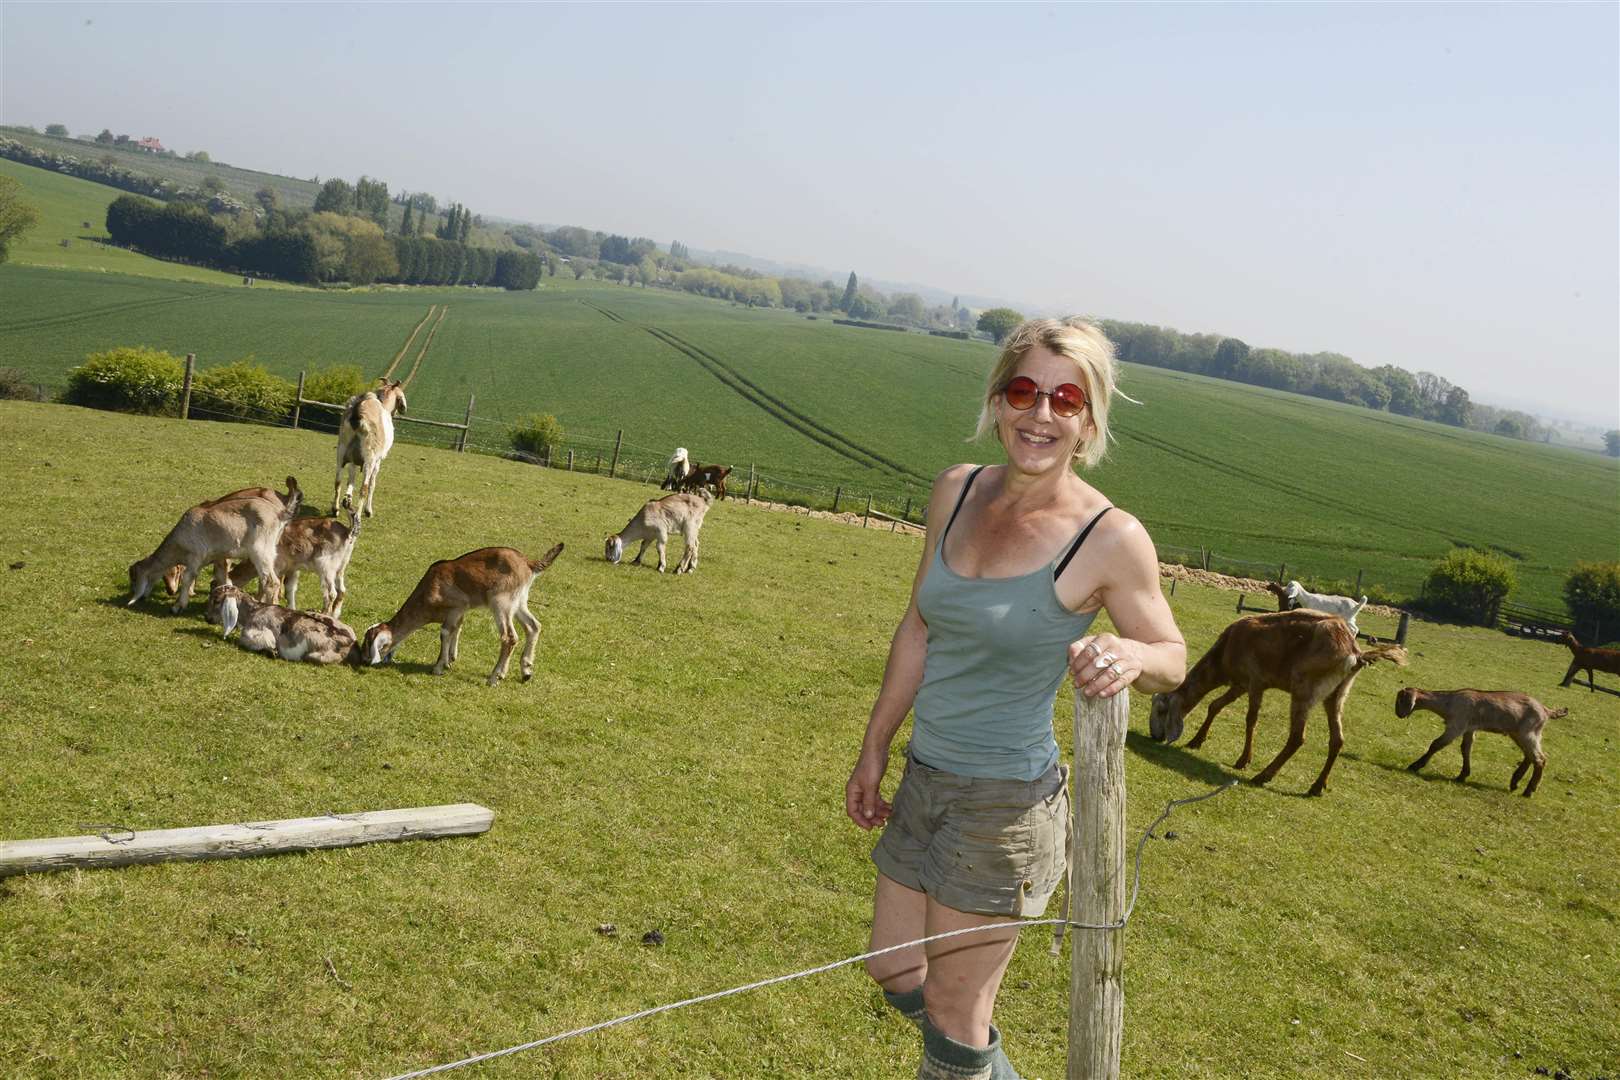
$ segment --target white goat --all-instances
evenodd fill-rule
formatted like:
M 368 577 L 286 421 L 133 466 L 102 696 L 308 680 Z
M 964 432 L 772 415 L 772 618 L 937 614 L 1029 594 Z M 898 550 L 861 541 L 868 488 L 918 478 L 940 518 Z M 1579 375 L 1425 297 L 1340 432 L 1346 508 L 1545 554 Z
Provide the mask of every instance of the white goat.
M 395 651 L 413 632 L 430 623 L 441 623 L 441 649 L 431 673 L 440 675 L 458 658 L 461 624 L 468 610 L 487 606 L 492 611 L 501 640 L 500 656 L 486 683 L 494 687 L 503 677 L 517 640 L 514 619 L 525 628 L 526 640 L 520 663 L 524 682 L 532 676 L 535 647 L 541 625 L 527 608 L 528 594 L 536 576 L 547 568 L 565 549 L 559 542 L 538 560 L 530 560 L 519 551 L 506 547 L 481 548 L 452 560 L 438 560 L 431 565 L 400 609 L 389 619 L 366 629 L 361 648 L 362 663 L 374 666 L 391 661 Z
M 692 465 L 689 458 L 687 449 L 683 447 L 677 447 L 666 466 L 666 475 L 660 486 L 662 490 L 678 491 L 683 480 L 692 470 Z
M 360 470 L 361 480 L 359 502 L 365 516 L 373 516 L 373 499 L 382 460 L 386 457 L 394 441 L 393 413 L 406 413 L 407 402 L 401 383 L 396 379 L 383 384 L 379 389 L 351 397 L 343 408 L 337 442 L 337 470 L 334 487 L 333 514 L 342 506 L 350 504 L 356 470 Z M 348 468 L 348 482 L 344 483 L 344 469 Z
M 669 535 L 678 530 L 685 542 L 685 549 L 676 569 L 677 574 L 695 570 L 698 562 L 699 535 L 706 513 L 715 498 L 705 487 L 694 493 L 679 493 L 648 501 L 630 520 L 620 532 L 607 537 L 605 543 L 605 559 L 615 565 L 621 561 L 626 543 L 639 540 L 641 544 L 633 562 L 639 565 L 648 543 L 656 543 L 659 573 L 666 569 L 666 548 Z
M 182 566 L 173 612 L 180 613 L 187 605 L 195 579 L 202 566 L 214 563 L 216 582 L 225 583 L 229 559 L 249 560 L 259 573 L 262 583 L 261 594 L 272 603 L 279 597 L 280 584 L 273 572 L 277 546 L 283 529 L 295 515 L 303 497 L 294 477 L 287 477 L 288 493 L 269 499 L 254 496 L 215 500 L 188 509 L 152 554 L 128 567 L 132 594 L 127 606 L 137 604 L 177 564 Z
M 329 616 L 256 601 L 234 585 L 222 584 L 211 590 L 205 616 L 208 623 L 222 626 L 224 636 L 228 638 L 234 629 L 240 628 L 239 645 L 249 651 L 266 652 L 285 660 L 325 664 L 341 662 L 357 662 L 359 654 L 356 634 L 350 627 Z
M 1364 594 L 1359 600 L 1330 594 L 1318 594 L 1305 590 L 1297 580 L 1291 580 L 1287 585 L 1267 584 L 1267 589 L 1284 601 L 1290 609 L 1304 608 L 1338 616 L 1346 621 L 1353 635 L 1359 633 L 1356 618 L 1369 600 Z
M 351 509 L 349 524 L 345 525 L 335 517 L 299 517 L 288 523 L 278 542 L 274 571 L 284 593 L 286 607 L 296 608 L 299 572 L 308 569 L 319 575 L 323 597 L 322 613 L 338 619 L 346 596 L 346 573 L 360 529 L 360 516 Z M 242 563 L 230 569 L 230 583 L 241 590 L 258 574 L 250 563 Z

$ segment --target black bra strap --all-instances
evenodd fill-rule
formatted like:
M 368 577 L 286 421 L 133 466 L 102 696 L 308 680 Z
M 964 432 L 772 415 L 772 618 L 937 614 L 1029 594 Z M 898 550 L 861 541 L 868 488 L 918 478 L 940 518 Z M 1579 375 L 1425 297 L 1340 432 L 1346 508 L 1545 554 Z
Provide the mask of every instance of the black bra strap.
M 959 512 L 974 481 L 986 466 L 981 465 L 972 470 L 964 484 L 954 508 L 940 539 L 940 548 L 942 549 L 946 537 Z
M 1058 578 L 1078 551 L 1100 519 L 1107 513 L 1111 506 L 1106 506 L 1098 512 L 1082 530 L 1054 571 L 1054 581 Z

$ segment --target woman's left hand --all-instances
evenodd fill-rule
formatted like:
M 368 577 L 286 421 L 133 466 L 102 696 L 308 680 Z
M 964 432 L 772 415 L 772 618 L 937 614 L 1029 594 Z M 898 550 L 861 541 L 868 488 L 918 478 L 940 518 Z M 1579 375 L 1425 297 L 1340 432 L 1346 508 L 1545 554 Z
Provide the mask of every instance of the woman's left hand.
M 1069 646 L 1069 665 L 1075 688 L 1089 697 L 1110 697 L 1134 682 L 1143 672 L 1142 643 L 1105 633 L 1083 637 Z

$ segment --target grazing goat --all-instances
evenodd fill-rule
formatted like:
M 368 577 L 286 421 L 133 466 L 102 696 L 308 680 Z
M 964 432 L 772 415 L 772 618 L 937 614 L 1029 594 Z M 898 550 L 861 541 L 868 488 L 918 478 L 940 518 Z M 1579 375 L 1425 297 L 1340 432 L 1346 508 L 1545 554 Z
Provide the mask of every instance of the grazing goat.
M 1359 670 L 1381 659 L 1404 666 L 1406 653 L 1400 646 L 1378 646 L 1362 652 L 1344 620 L 1318 611 L 1298 610 L 1245 617 L 1230 624 L 1174 692 L 1154 695 L 1150 716 L 1150 734 L 1157 740 L 1175 743 L 1182 733 L 1184 718 L 1209 692 L 1221 687 L 1229 688 L 1211 704 L 1204 723 L 1187 746 L 1195 749 L 1202 745 L 1218 712 L 1238 697 L 1248 694 L 1244 749 L 1233 767 L 1241 770 L 1249 765 L 1263 692 L 1268 689 L 1285 689 L 1291 696 L 1289 737 L 1279 754 L 1253 781 L 1266 784 L 1303 744 L 1307 715 L 1319 703 L 1324 703 L 1329 725 L 1328 759 L 1309 793 L 1318 796 L 1326 790 L 1328 777 L 1343 744 L 1342 715 L 1345 701 Z
M 1589 690 L 1595 690 L 1595 671 L 1603 671 L 1610 674 L 1620 675 L 1620 649 L 1583 646 L 1570 631 L 1565 631 L 1558 639 L 1572 651 L 1572 662 L 1560 685 L 1568 687 L 1579 670 L 1587 671 L 1589 682 Z
M 1359 633 L 1356 618 L 1365 606 L 1368 598 L 1364 595 L 1359 600 L 1330 594 L 1318 594 L 1305 590 L 1298 581 L 1290 581 L 1286 585 L 1267 583 L 1266 588 L 1283 601 L 1286 609 L 1306 609 L 1320 611 L 1343 618 L 1349 626 L 1353 636 Z
M 274 571 L 284 593 L 286 607 L 295 608 L 299 574 L 303 570 L 313 571 L 319 576 L 323 598 L 322 613 L 335 619 L 340 617 L 346 594 L 346 573 L 361 526 L 359 515 L 351 510 L 349 524 L 344 524 L 335 517 L 300 517 L 289 522 L 278 540 Z M 257 574 L 256 568 L 245 562 L 230 569 L 230 584 L 243 589 Z
M 276 500 L 280 497 L 274 489 L 263 487 L 251 487 L 237 490 L 215 499 L 198 504 L 199 507 L 207 508 L 228 500 L 244 498 L 262 498 Z M 171 596 L 178 595 L 180 581 L 184 570 L 184 565 L 177 563 L 166 572 L 164 578 L 165 588 Z M 222 579 L 214 583 L 222 583 Z
M 182 565 L 173 611 L 184 611 L 197 575 L 203 565 L 214 563 L 216 583 L 225 584 L 229 559 L 250 560 L 262 579 L 261 595 L 272 603 L 279 598 L 279 581 L 272 575 L 280 534 L 301 505 L 302 494 L 294 477 L 287 477 L 287 494 L 270 493 L 272 498 L 248 497 L 217 500 L 189 508 L 151 555 L 130 565 L 131 607 L 147 595 L 175 564 Z
M 1464 689 L 1449 691 L 1429 691 L 1407 686 L 1396 693 L 1395 714 L 1404 719 L 1417 709 L 1434 712 L 1445 720 L 1445 729 L 1421 756 L 1408 766 L 1409 771 L 1419 772 L 1435 754 L 1461 735 L 1462 770 L 1455 780 L 1464 781 L 1470 774 L 1473 737 L 1476 732 L 1492 732 L 1508 735 L 1519 747 L 1525 756 L 1511 777 L 1509 790 L 1515 790 L 1526 772 L 1533 764 L 1534 772 L 1523 793 L 1525 797 L 1531 796 L 1541 780 L 1547 757 L 1541 749 L 1541 733 L 1547 721 L 1568 715 L 1568 709 L 1549 710 L 1536 699 L 1519 692 Z
M 329 616 L 256 601 L 235 585 L 221 584 L 211 590 L 205 616 L 208 623 L 222 626 L 224 636 L 228 638 L 234 629 L 240 628 L 239 645 L 249 651 L 270 653 L 285 660 L 324 664 L 341 662 L 358 663 L 360 653 L 356 634 L 350 627 Z
M 678 487 L 680 491 L 689 492 L 710 488 L 721 500 L 726 497 L 725 479 L 733 469 L 729 466 L 711 465 L 698 466 L 694 463 L 693 467 Z
M 687 449 L 683 447 L 678 447 L 667 463 L 666 475 L 660 486 L 661 490 L 679 491 L 681 483 L 693 469 L 693 465 L 689 458 Z
M 359 501 L 365 516 L 373 516 L 373 500 L 381 463 L 390 450 L 394 440 L 393 413 L 406 413 L 407 401 L 401 384 L 397 379 L 383 383 L 379 389 L 351 397 L 342 410 L 337 447 L 337 471 L 334 488 L 333 516 L 341 506 L 349 505 L 357 468 L 362 476 Z M 344 482 L 344 469 L 348 468 L 348 482 Z
M 619 533 L 608 536 L 605 541 L 605 558 L 612 564 L 620 564 L 626 543 L 640 540 L 640 546 L 633 562 L 639 565 L 648 543 L 655 543 L 658 556 L 657 570 L 661 573 L 666 569 L 666 547 L 670 534 L 678 530 L 685 542 L 685 549 L 676 569 L 676 574 L 695 571 L 698 560 L 700 531 L 706 514 L 715 497 L 706 487 L 695 493 L 677 493 L 646 502 Z
M 441 623 L 441 650 L 431 672 L 439 676 L 457 659 L 462 621 L 469 610 L 487 606 L 492 612 L 501 641 L 500 656 L 486 683 L 494 687 L 504 676 L 517 639 L 513 618 L 525 628 L 526 640 L 521 659 L 522 680 L 529 681 L 533 672 L 533 660 L 540 623 L 526 607 L 531 584 L 565 549 L 559 542 L 538 560 L 530 560 L 519 551 L 505 547 L 481 548 L 452 560 L 439 560 L 430 566 L 401 608 L 388 621 L 368 627 L 362 641 L 362 662 L 374 666 L 391 661 L 395 650 L 413 633 L 428 623 Z

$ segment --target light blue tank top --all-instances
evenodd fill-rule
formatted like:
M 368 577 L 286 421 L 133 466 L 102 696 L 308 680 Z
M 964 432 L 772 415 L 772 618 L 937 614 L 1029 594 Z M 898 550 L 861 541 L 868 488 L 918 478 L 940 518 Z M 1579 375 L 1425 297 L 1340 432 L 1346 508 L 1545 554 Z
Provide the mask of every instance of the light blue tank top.
M 964 776 L 1034 780 L 1057 762 L 1058 754 L 1053 728 L 1055 694 L 1067 675 L 1067 646 L 1087 632 L 1096 613 L 1072 613 L 1059 601 L 1054 583 L 1108 506 L 1090 520 L 1064 554 L 1030 574 L 997 578 L 967 578 L 954 573 L 944 560 L 945 539 L 983 465 L 971 472 L 937 546 L 918 595 L 918 608 L 927 625 L 927 649 L 922 683 L 915 699 L 910 754 L 926 765 Z

